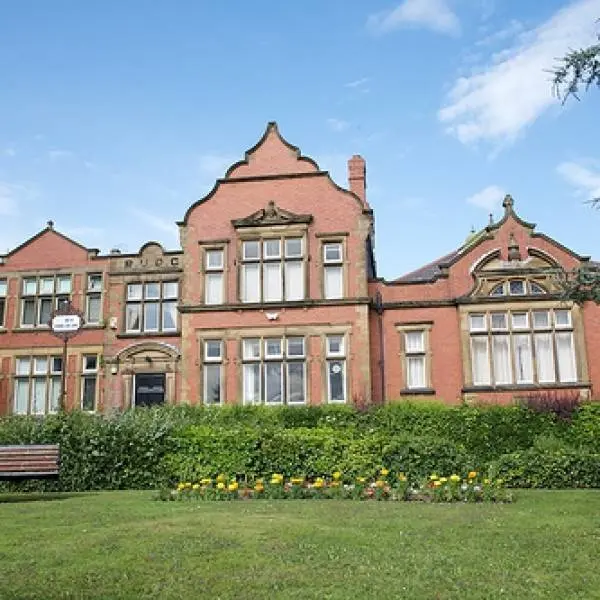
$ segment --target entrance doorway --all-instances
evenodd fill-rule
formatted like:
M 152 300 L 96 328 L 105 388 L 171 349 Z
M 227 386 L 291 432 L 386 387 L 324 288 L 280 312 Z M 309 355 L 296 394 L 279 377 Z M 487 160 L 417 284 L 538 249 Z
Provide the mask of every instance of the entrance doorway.
M 151 406 L 163 404 L 165 400 L 165 373 L 137 373 L 135 377 L 134 402 L 135 406 Z

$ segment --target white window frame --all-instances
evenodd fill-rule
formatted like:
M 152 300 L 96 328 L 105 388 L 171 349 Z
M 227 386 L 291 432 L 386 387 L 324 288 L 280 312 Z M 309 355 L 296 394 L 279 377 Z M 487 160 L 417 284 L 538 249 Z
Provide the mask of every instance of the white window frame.
M 48 315 L 48 319 L 42 318 L 42 306 L 50 302 L 50 314 L 54 309 L 58 309 L 63 302 L 70 301 L 73 287 L 71 274 L 46 274 L 42 275 L 24 275 L 21 279 L 20 288 L 21 292 L 19 300 L 19 324 L 21 328 L 49 328 L 50 315 Z M 24 323 L 26 302 L 33 305 L 33 323 Z M 43 282 L 49 282 L 52 281 L 52 293 L 49 288 L 43 287 Z
M 303 236 L 296 233 L 277 236 L 272 235 L 254 238 L 242 239 L 240 255 L 239 298 L 242 303 L 277 303 L 302 301 L 306 299 L 307 289 L 305 278 L 306 268 L 305 242 Z M 290 251 L 291 242 L 299 243 L 299 253 Z M 294 265 L 300 265 L 299 269 L 291 267 Z M 257 248 L 257 252 L 249 251 Z
M 205 278 L 204 301 L 206 305 L 222 305 L 225 301 L 225 247 L 208 247 L 204 249 L 204 262 Z M 215 256 L 221 258 L 215 263 L 211 263 L 211 258 Z M 211 297 L 211 294 L 215 289 L 218 290 L 216 297 Z
M 572 310 L 557 307 L 551 308 L 528 307 L 496 311 L 467 313 L 466 317 L 469 325 L 469 347 L 472 378 L 472 385 L 476 387 L 483 386 L 487 387 L 547 385 L 577 383 L 580 377 L 577 368 L 577 349 Z M 474 339 L 486 339 L 489 382 L 475 380 L 475 364 Z M 498 353 L 500 346 L 496 348 L 497 340 L 502 337 L 507 338 L 509 357 L 508 371 L 502 371 L 511 375 L 506 379 L 499 380 L 495 371 L 500 367 L 496 360 L 500 360 Z M 492 327 L 492 314 L 506 314 L 505 327 Z M 473 327 L 473 315 L 484 316 L 486 328 Z M 559 339 L 570 340 L 568 344 L 564 342 L 562 354 L 559 354 Z M 521 377 L 519 365 L 526 366 L 528 373 L 526 377 Z M 517 357 L 518 350 L 527 351 L 525 356 Z M 523 322 L 516 325 L 516 316 Z M 570 349 L 568 354 L 564 348 Z
M 126 283 L 125 298 L 125 333 L 130 334 L 150 335 L 160 333 L 177 333 L 178 327 L 177 306 L 179 291 L 179 281 L 171 280 L 154 280 L 141 282 L 134 281 Z M 157 315 L 157 327 L 147 327 L 146 322 L 146 307 L 150 305 L 156 305 Z M 175 323 L 173 327 L 165 327 L 165 315 L 167 308 L 171 309 L 175 305 Z M 139 315 L 139 328 L 131 328 L 128 316 L 130 308 L 135 308 Z M 153 289 L 149 285 L 157 285 L 159 294 L 148 294 L 148 290 Z M 176 285 L 177 296 L 169 290 L 168 286 Z
M 262 404 L 270 406 L 297 405 L 306 405 L 308 401 L 307 392 L 308 388 L 307 377 L 308 373 L 307 369 L 306 340 L 305 336 L 299 335 L 292 335 L 288 336 L 255 336 L 242 339 L 242 355 L 243 401 L 244 405 L 255 404 Z M 297 365 L 302 364 L 302 393 L 303 401 L 291 401 L 291 386 L 290 365 Z M 279 367 L 280 379 L 280 387 L 279 396 L 282 401 L 268 402 L 267 395 L 269 389 L 267 377 L 267 372 L 275 366 Z M 248 399 L 246 372 L 250 365 L 256 365 L 251 368 L 255 372 L 258 365 L 258 399 L 254 402 Z M 295 352 L 290 352 L 290 342 L 297 344 L 301 340 L 301 353 Z M 278 351 L 268 351 L 275 349 L 268 346 L 274 342 L 278 342 Z
M 325 351 L 326 358 L 325 362 L 326 370 L 327 402 L 333 404 L 344 404 L 348 402 L 347 375 L 347 360 L 346 337 L 344 334 L 331 334 L 326 336 L 325 345 Z M 334 363 L 341 363 L 343 399 L 332 399 L 332 385 L 330 369 Z M 339 341 L 339 348 L 336 350 L 332 350 L 331 343 L 334 339 Z
M 86 325 L 96 325 L 101 323 L 102 319 L 103 273 L 88 273 L 86 280 L 87 284 L 86 289 Z M 97 300 L 99 304 L 98 317 L 97 319 L 92 319 L 90 310 L 91 302 Z M 98 290 L 91 282 L 97 281 L 98 277 L 100 282 Z
M 80 391 L 80 407 L 82 411 L 91 412 L 91 413 L 96 412 L 98 400 L 98 388 L 99 358 L 97 354 L 84 354 L 82 358 L 81 390 Z M 85 382 L 88 380 L 93 380 L 93 389 L 94 393 L 93 402 L 93 408 L 91 409 L 84 408 Z M 92 367 L 87 364 L 90 359 L 95 359 L 95 365 Z
M 31 356 L 17 356 L 15 360 L 14 383 L 12 409 L 13 414 L 31 414 L 38 415 L 55 413 L 60 405 L 61 383 L 61 372 L 54 369 L 55 361 L 60 360 L 61 356 L 47 355 L 33 355 Z M 35 410 L 34 399 L 37 386 L 42 381 L 44 385 L 44 391 L 43 410 Z M 26 411 L 17 410 L 18 393 L 21 384 L 27 385 Z M 56 398 L 56 405 L 52 405 L 53 391 L 57 391 Z M 61 369 L 64 367 L 61 360 Z M 45 366 L 42 370 L 41 365 Z
M 335 300 L 344 298 L 345 294 L 344 252 L 344 243 L 339 239 L 334 241 L 323 241 L 322 246 L 323 274 L 323 298 L 328 299 Z M 339 289 L 329 289 L 329 274 L 333 272 L 339 273 Z M 337 249 L 336 256 L 328 256 L 328 251 Z
M 224 403 L 223 368 L 224 340 L 220 339 L 212 338 L 203 341 L 203 387 L 202 394 L 203 404 L 207 406 L 222 406 Z M 208 369 L 214 369 L 216 366 L 218 369 L 219 391 L 219 398 L 217 402 L 213 401 L 208 402 L 208 380 L 207 373 Z M 211 355 L 208 347 L 217 345 L 219 351 L 218 356 Z

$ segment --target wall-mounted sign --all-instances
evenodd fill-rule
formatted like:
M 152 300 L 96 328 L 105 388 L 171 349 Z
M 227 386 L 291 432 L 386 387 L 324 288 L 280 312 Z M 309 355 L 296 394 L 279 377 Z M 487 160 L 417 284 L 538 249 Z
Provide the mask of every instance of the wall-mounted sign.
M 51 321 L 51 327 L 54 333 L 74 332 L 80 330 L 82 323 L 81 318 L 78 314 L 66 315 L 56 314 Z
M 48 324 L 54 335 L 64 340 L 74 337 L 80 330 L 84 323 L 83 314 L 72 306 L 70 302 L 66 302 L 57 310 L 53 313 Z

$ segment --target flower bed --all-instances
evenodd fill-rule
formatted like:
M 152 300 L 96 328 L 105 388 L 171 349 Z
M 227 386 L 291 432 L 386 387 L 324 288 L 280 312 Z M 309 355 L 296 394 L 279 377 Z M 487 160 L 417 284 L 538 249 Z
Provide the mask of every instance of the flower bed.
M 195 482 L 181 482 L 173 489 L 160 490 L 159 498 L 163 500 L 219 500 L 224 501 L 258 499 L 341 499 L 395 501 L 454 502 L 513 502 L 512 492 L 505 487 L 503 480 L 486 478 L 472 470 L 463 476 L 452 474 L 446 477 L 432 474 L 424 481 L 413 481 L 403 473 L 392 475 L 388 469 L 382 467 L 375 478 L 359 477 L 349 479 L 337 470 L 329 476 L 310 479 L 300 476 L 286 478 L 277 472 L 268 478 L 258 478 L 253 481 L 240 481 L 238 477 L 230 477 L 222 473 L 213 479 L 208 477 Z

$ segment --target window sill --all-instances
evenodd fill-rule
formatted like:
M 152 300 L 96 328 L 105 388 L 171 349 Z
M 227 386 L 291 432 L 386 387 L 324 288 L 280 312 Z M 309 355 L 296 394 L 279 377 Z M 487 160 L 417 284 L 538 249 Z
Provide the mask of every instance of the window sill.
M 362 304 L 370 304 L 370 298 L 366 297 L 347 297 L 339 299 L 310 299 L 290 301 L 284 301 L 257 303 L 233 303 L 215 304 L 181 305 L 178 310 L 182 313 L 210 312 L 217 311 L 233 311 L 256 310 L 268 311 L 284 309 L 317 307 L 320 306 L 338 306 Z
M 156 337 L 179 337 L 182 333 L 178 330 L 168 332 L 132 332 L 120 333 L 116 335 L 117 340 L 118 339 L 147 338 Z
M 432 396 L 436 394 L 435 389 L 431 388 L 405 388 L 400 390 L 400 396 L 410 396 L 425 395 Z
M 509 392 L 524 391 L 551 390 L 556 389 L 587 389 L 592 387 L 591 382 L 574 382 L 572 383 L 555 383 L 533 384 L 519 384 L 501 385 L 493 386 L 489 385 L 481 386 L 465 386 L 461 389 L 463 393 L 487 392 L 496 392 L 511 391 Z

